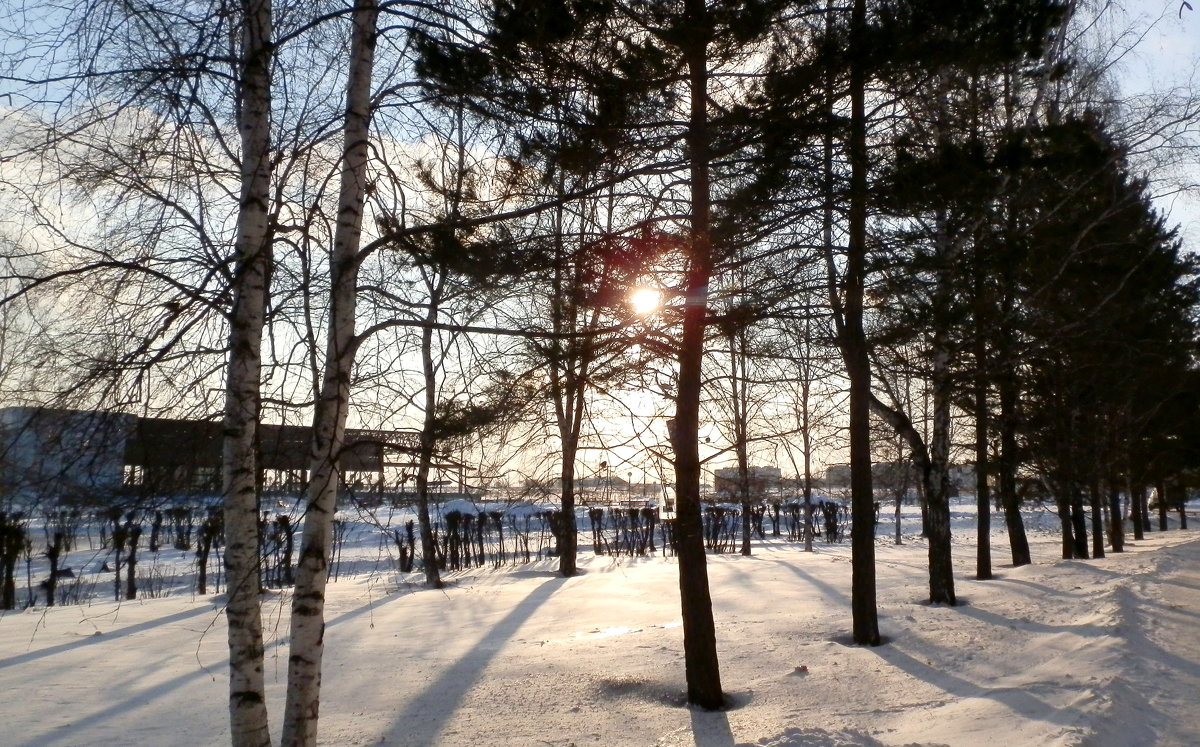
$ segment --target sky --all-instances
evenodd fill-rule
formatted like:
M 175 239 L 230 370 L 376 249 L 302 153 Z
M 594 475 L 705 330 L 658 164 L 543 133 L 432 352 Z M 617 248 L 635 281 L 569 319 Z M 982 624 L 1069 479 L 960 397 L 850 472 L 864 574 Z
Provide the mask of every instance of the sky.
M 1176 0 L 1159 0 L 1155 2 L 1128 3 L 1129 9 L 1111 8 L 1110 22 L 1101 34 L 1117 43 L 1137 42 L 1135 46 L 1120 58 L 1117 69 L 1123 93 L 1133 96 L 1145 94 L 1174 92 L 1185 96 L 1189 90 L 1200 92 L 1200 3 L 1191 4 L 1198 10 L 1189 9 Z M 1157 203 L 1170 222 L 1179 224 L 1183 238 L 1192 252 L 1200 252 L 1200 153 L 1193 152 L 1182 155 L 1182 162 L 1175 173 L 1157 175 L 1166 178 L 1156 189 L 1162 194 Z M 1200 120 L 1194 115 L 1186 127 L 1193 144 L 1200 143 Z M 1178 192 L 1179 182 L 1192 188 L 1186 193 Z

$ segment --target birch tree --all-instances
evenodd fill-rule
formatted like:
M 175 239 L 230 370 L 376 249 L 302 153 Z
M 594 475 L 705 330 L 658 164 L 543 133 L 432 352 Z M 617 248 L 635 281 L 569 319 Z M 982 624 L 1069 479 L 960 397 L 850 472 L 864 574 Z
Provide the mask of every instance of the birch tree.
M 261 372 L 261 348 L 272 260 L 269 202 L 271 167 L 270 126 L 271 122 L 272 8 L 270 0 L 242 0 L 237 120 L 241 139 L 241 179 L 228 355 L 223 453 L 223 485 L 226 537 L 225 563 L 228 581 L 227 623 L 230 658 L 229 709 L 233 745 L 270 745 L 263 667 L 263 645 L 258 552 L 258 503 L 256 451 Z
M 371 86 L 379 9 L 376 0 L 356 0 L 351 17 L 352 27 L 344 120 L 337 221 L 330 259 L 330 303 L 324 376 L 313 418 L 312 457 L 304 524 L 291 615 L 288 685 L 282 739 L 284 745 L 316 744 L 325 629 L 324 607 L 339 483 L 338 459 L 345 444 L 345 425 L 350 402 L 352 368 L 359 340 L 354 336 L 363 214 L 366 200 L 371 108 Z

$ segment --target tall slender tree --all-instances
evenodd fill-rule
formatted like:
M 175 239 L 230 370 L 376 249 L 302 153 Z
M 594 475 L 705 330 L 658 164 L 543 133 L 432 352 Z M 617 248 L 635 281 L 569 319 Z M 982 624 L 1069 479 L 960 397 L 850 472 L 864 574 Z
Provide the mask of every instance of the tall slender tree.
M 241 136 L 241 183 L 229 341 L 224 428 L 223 485 L 226 540 L 225 562 L 228 582 L 227 622 L 230 657 L 229 703 L 233 745 L 270 745 L 263 667 L 263 638 L 259 580 L 257 428 L 260 412 L 261 348 L 272 263 L 269 191 L 272 173 L 271 128 L 271 71 L 273 63 L 272 10 L 271 0 L 243 0 L 240 7 L 241 32 L 238 79 L 238 126 Z
M 345 443 L 345 425 L 350 403 L 351 378 L 357 345 L 355 325 L 362 224 L 367 190 L 372 78 L 378 9 L 376 0 L 356 0 L 351 20 L 352 26 L 344 118 L 337 222 L 330 259 L 330 305 L 324 375 L 313 418 L 312 462 L 291 618 L 287 698 L 285 708 L 282 741 L 284 745 L 306 745 L 316 743 L 325 630 L 324 605 L 332 547 L 333 523 L 339 491 L 339 458 Z

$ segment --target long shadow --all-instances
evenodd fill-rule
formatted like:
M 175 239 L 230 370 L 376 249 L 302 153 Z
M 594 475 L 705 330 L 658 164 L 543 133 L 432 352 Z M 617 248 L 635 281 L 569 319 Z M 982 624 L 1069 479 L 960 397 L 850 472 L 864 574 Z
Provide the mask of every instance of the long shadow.
M 429 684 L 422 693 L 410 701 L 405 709 L 396 716 L 388 739 L 389 743 L 412 744 L 432 744 L 459 707 L 468 692 L 503 646 L 567 579 L 560 576 L 543 582 L 482 637 L 470 651 L 440 676 L 436 681 Z
M 727 714 L 723 711 L 705 711 L 698 708 L 691 708 L 691 715 L 692 730 L 695 747 L 734 747 L 735 741 L 729 722 Z
M 769 741 L 765 739 L 755 743 L 740 743 L 735 747 L 757 747 L 762 744 L 783 745 L 792 745 L 806 747 L 887 747 L 883 743 L 865 733 L 857 731 L 830 731 L 818 728 L 806 728 L 790 727 Z
M 1056 633 L 1070 632 L 1085 637 L 1097 637 L 1111 634 L 1111 630 L 1092 624 L 1074 624 L 1054 625 L 1028 620 L 1019 620 L 985 610 L 969 604 L 961 604 L 953 608 L 967 616 L 991 625 L 1014 628 L 1027 632 Z
M 1195 590 L 1200 590 L 1200 583 L 1188 582 L 1174 577 L 1169 583 L 1175 585 Z
M 753 560 L 759 563 L 770 563 L 774 561 L 766 559 L 742 556 L 738 556 L 737 562 L 723 564 L 722 571 L 728 575 L 732 584 L 742 593 L 754 593 L 761 585 L 761 576 L 758 569 L 746 563 Z
M 990 688 L 978 685 L 922 662 L 893 645 L 869 649 L 883 660 L 916 678 L 939 687 L 949 694 L 959 698 L 985 698 L 997 701 L 1020 715 L 1066 727 L 1077 725 L 1078 715 L 1057 709 L 1022 689 L 1014 687 L 1004 687 Z
M 208 613 L 212 613 L 212 607 L 205 605 L 189 610 L 181 611 L 163 618 L 158 618 L 127 626 L 111 633 L 103 633 L 60 644 L 36 651 L 32 651 L 0 660 L 0 669 L 24 664 L 74 649 L 103 644 L 141 632 Z
M 1083 589 L 1072 592 L 1054 588 L 1032 581 L 1004 576 L 1000 576 L 991 580 L 979 583 L 1000 585 L 1007 584 L 1022 586 L 1039 591 L 1045 596 L 1063 598 L 1081 598 L 1094 596 L 1096 592 L 1092 589 Z
M 210 605 L 204 605 L 191 610 L 131 626 L 113 635 L 98 636 L 13 658 L 0 661 L 0 666 L 6 666 L 26 657 L 36 658 L 83 645 L 100 644 L 118 637 L 196 616 L 205 613 L 213 613 Z M 147 691 L 135 695 L 139 703 L 148 704 L 197 680 L 213 677 L 217 673 L 223 674 L 228 671 L 229 660 L 227 656 L 204 666 L 197 663 L 197 668 L 182 673 L 164 682 L 156 683 Z M 71 725 L 75 734 L 111 719 L 129 716 L 130 702 L 135 696 L 131 695 L 113 702 L 105 708 L 81 717 Z M 326 628 L 340 624 L 385 604 L 407 597 L 408 593 L 387 597 L 375 604 L 365 605 L 346 612 L 327 621 Z M 271 656 L 270 651 L 285 648 L 288 638 L 282 636 L 266 644 L 267 658 Z
M 424 586 L 415 588 L 402 588 L 391 594 L 385 594 L 377 599 L 373 599 L 368 603 L 346 611 L 335 617 L 326 620 L 326 628 L 340 624 L 354 618 L 370 613 L 383 606 L 399 600 L 421 591 L 435 591 Z M 290 617 L 290 608 L 287 613 Z
M 795 566 L 788 563 L 781 563 L 779 564 L 815 587 L 823 593 L 838 600 L 842 605 L 850 606 L 850 599 L 844 591 L 816 578 L 810 574 Z
M 1128 589 L 1123 589 L 1118 592 L 1121 596 L 1120 601 L 1124 612 L 1128 617 L 1127 624 L 1122 626 L 1122 634 L 1143 660 L 1153 658 L 1179 673 L 1195 678 L 1200 680 L 1200 662 L 1188 659 L 1180 656 L 1149 636 L 1146 631 L 1145 618 L 1155 615 L 1148 615 L 1145 606 L 1146 600 Z M 1166 628 L 1187 633 L 1192 624 L 1186 618 L 1195 617 L 1197 611 L 1186 609 L 1181 608 L 1163 608 L 1165 614 L 1157 615 L 1160 628 L 1166 623 Z M 1172 614 L 1181 620 L 1174 620 L 1167 616 Z M 1167 584 L 1175 583 L 1169 580 Z

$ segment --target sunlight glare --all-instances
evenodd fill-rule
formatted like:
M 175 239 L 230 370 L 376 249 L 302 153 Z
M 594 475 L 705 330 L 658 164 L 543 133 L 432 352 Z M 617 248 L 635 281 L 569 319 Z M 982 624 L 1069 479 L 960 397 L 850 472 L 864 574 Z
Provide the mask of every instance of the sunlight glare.
M 633 292 L 630 296 L 629 302 L 636 314 L 648 314 L 657 310 L 661 306 L 662 295 L 660 291 L 648 288 L 641 288 Z

